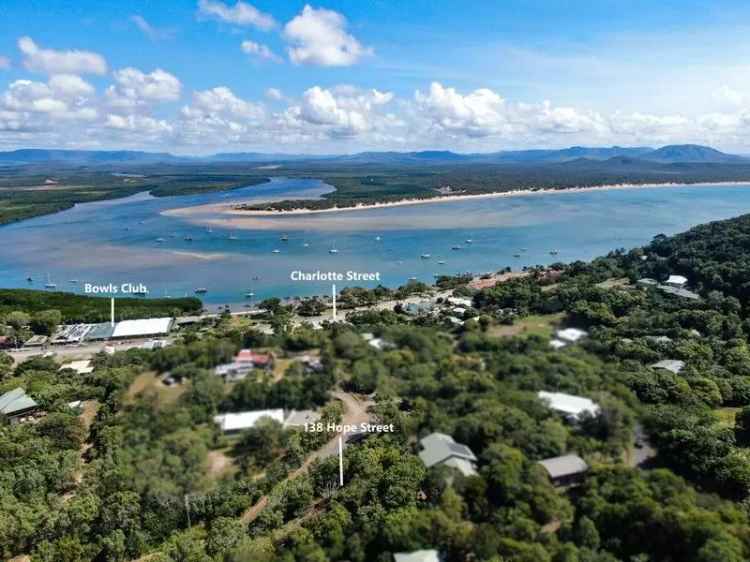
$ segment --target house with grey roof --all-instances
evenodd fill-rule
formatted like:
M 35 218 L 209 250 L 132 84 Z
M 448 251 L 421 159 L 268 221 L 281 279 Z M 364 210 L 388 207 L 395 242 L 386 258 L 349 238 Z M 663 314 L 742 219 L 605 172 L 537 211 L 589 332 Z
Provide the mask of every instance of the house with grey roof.
M 39 410 L 39 406 L 34 399 L 27 395 L 23 388 L 19 387 L 0 396 L 0 413 L 12 421 L 19 421 L 25 416 L 30 415 Z
M 669 371 L 675 374 L 679 374 L 685 366 L 685 362 L 680 360 L 669 359 L 665 359 L 651 365 L 650 367 L 653 369 L 661 369 Z
M 441 562 L 441 558 L 437 550 L 429 549 L 431 550 L 421 550 L 404 553 L 394 553 L 394 562 Z
M 420 440 L 420 444 L 422 449 L 418 454 L 421 459 L 427 468 L 440 465 L 448 466 L 456 469 L 465 476 L 477 475 L 476 464 L 477 459 L 471 449 L 465 445 L 455 442 L 452 436 L 436 432 L 427 436 Z
M 586 462 L 580 457 L 574 454 L 569 454 L 550 458 L 538 462 L 545 470 L 554 486 L 571 486 L 579 484 L 582 480 L 589 468 Z

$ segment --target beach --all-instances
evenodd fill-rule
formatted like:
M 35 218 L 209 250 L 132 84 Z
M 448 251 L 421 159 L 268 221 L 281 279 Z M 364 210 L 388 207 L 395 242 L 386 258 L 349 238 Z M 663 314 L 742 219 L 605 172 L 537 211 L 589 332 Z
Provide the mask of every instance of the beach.
M 353 206 L 307 209 L 303 208 L 278 210 L 243 209 L 244 202 L 218 203 L 165 210 L 161 213 L 166 216 L 178 217 L 191 223 L 205 226 L 222 227 L 245 230 L 272 230 L 322 228 L 328 230 L 343 230 L 353 227 L 352 219 L 327 217 L 326 221 L 306 219 L 321 215 L 369 211 L 399 207 L 473 201 L 474 200 L 572 194 L 603 191 L 706 186 L 748 186 L 747 182 L 718 182 L 709 184 L 672 182 L 639 184 L 626 183 L 564 188 L 536 188 L 463 195 L 443 195 L 430 198 L 407 198 L 394 201 L 358 204 Z M 385 229 L 412 227 L 430 228 L 432 224 L 428 217 L 418 218 L 415 225 L 413 217 L 406 222 L 392 216 L 383 223 L 383 217 L 370 217 L 360 216 L 357 220 L 360 226 Z M 476 216 L 463 226 L 476 225 Z M 258 206 L 270 201 L 253 201 L 252 206 Z M 289 217 L 296 217 L 290 222 Z

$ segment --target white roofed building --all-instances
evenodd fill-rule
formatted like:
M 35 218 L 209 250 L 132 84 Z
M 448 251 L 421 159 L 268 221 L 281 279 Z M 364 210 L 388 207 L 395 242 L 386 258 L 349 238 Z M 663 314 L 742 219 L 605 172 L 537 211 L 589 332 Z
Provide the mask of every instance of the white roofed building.
M 571 420 L 576 421 L 585 415 L 597 416 L 600 411 L 599 406 L 594 402 L 588 398 L 556 392 L 538 391 L 538 398 L 546 403 L 550 409 L 562 414 Z
M 687 284 L 688 280 L 687 278 L 681 275 L 670 275 L 664 284 L 674 287 L 682 288 Z
M 401 553 L 394 553 L 394 562 L 441 562 L 441 558 L 437 550 L 423 550 Z
M 132 338 L 163 335 L 168 334 L 171 330 L 174 321 L 173 318 L 153 318 L 151 319 L 125 320 L 117 323 L 111 337 L 114 338 Z
M 558 339 L 568 342 L 573 343 L 589 335 L 586 331 L 576 328 L 566 328 L 564 329 L 557 330 L 556 335 Z
M 226 433 L 241 431 L 252 428 L 262 419 L 271 419 L 283 424 L 285 420 L 283 409 L 270 409 L 264 410 L 221 414 L 214 417 L 214 422 L 218 424 L 221 430 Z

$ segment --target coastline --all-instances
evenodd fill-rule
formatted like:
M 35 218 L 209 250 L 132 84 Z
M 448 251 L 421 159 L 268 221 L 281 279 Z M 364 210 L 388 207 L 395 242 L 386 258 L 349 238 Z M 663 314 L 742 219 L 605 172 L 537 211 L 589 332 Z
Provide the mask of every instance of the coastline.
M 245 210 L 235 204 L 229 205 L 212 205 L 215 210 L 222 209 L 223 214 L 251 217 L 279 217 L 293 215 L 309 215 L 327 213 L 335 213 L 425 204 L 489 198 L 527 196 L 553 194 L 575 193 L 629 189 L 661 188 L 703 186 L 741 186 L 750 185 L 750 182 L 730 181 L 726 182 L 690 183 L 671 182 L 667 183 L 631 184 L 608 184 L 596 186 L 513 190 L 508 191 L 461 195 L 447 195 L 428 198 L 414 198 L 395 201 L 357 204 L 353 206 L 339 207 L 332 207 L 324 209 L 307 209 L 303 208 L 279 210 Z M 198 208 L 171 209 L 164 213 L 184 216 L 194 214 L 189 210 Z

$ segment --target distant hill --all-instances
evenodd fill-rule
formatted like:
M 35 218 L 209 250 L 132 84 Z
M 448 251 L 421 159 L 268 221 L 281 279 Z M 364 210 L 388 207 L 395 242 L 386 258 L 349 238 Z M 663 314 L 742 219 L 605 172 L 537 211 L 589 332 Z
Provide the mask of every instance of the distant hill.
M 740 156 L 727 154 L 710 147 L 706 146 L 686 144 L 687 145 L 668 145 L 653 151 L 642 156 L 643 158 L 654 161 L 675 163 L 682 162 L 720 163 L 745 162 L 749 160 Z
M 404 152 L 388 151 L 363 152 L 349 155 L 315 155 L 250 152 L 222 153 L 199 157 L 179 156 L 164 152 L 158 153 L 125 150 L 117 151 L 64 150 L 50 149 L 23 149 L 0 153 L 0 165 L 56 164 L 93 166 L 166 163 L 177 164 L 230 162 L 235 163 L 268 163 L 313 161 L 334 164 L 409 165 L 502 164 L 517 165 L 552 164 L 576 162 L 580 165 L 587 163 L 600 167 L 596 162 L 607 162 L 620 166 L 639 161 L 666 163 L 731 163 L 750 162 L 750 158 L 727 154 L 707 146 L 685 144 L 665 146 L 657 149 L 646 147 L 589 147 L 577 146 L 561 149 L 537 149 L 464 154 L 450 151 L 432 150 Z

